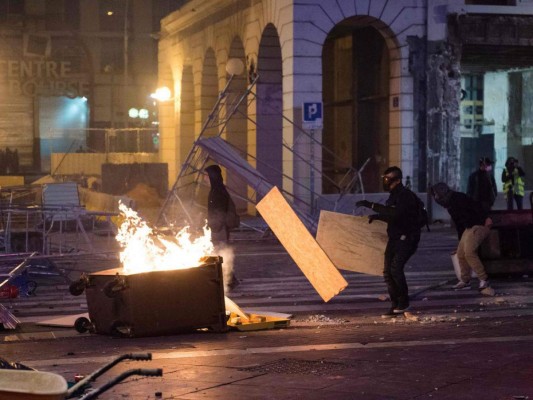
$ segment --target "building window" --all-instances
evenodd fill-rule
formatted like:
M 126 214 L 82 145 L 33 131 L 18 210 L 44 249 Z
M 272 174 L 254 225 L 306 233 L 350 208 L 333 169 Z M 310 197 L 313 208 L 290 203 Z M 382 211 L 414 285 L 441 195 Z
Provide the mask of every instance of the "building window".
M 66 20 L 70 25 L 71 29 L 75 30 L 79 30 L 80 26 L 80 0 L 68 0 L 65 4 L 65 14 Z
M 48 0 L 46 3 L 46 28 L 51 31 L 72 30 L 78 30 L 80 21 L 79 10 L 79 0 Z
M 6 16 L 10 14 L 15 14 L 20 15 L 24 14 L 24 9 L 25 7 L 24 0 L 3 0 L 1 1 L 0 2 L 0 16 Z
M 124 42 L 123 38 L 106 38 L 101 40 L 101 71 L 108 73 L 121 73 L 124 68 Z
M 472 75 L 464 74 L 462 78 L 461 103 L 460 117 L 461 125 L 461 137 L 478 137 L 482 134 L 484 119 L 483 115 L 484 113 L 483 106 L 484 86 L 483 75 Z

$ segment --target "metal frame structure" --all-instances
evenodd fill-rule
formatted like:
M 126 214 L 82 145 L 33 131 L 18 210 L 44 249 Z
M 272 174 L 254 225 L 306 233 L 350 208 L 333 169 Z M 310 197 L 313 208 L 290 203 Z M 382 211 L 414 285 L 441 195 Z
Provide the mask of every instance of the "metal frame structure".
M 231 194 L 238 199 L 254 205 L 274 186 L 249 163 L 252 162 L 259 166 L 260 160 L 249 154 L 245 154 L 220 137 L 227 129 L 229 121 L 236 114 L 240 114 L 257 126 L 257 122 L 241 111 L 241 109 L 248 109 L 249 105 L 256 100 L 257 96 L 253 89 L 259 78 L 256 73 L 244 92 L 236 92 L 229 90 L 236 75 L 230 75 L 226 85 L 219 95 L 215 104 L 192 147 L 161 209 L 156 223 L 157 227 L 178 228 L 188 225 L 198 226 L 197 212 L 205 213 L 206 205 L 202 203 L 199 187 L 209 185 L 203 183 L 204 168 L 210 160 L 219 164 L 239 176 L 252 190 L 246 197 L 238 194 L 234 187 L 226 185 Z M 320 175 L 338 188 L 338 199 L 332 202 L 315 191 L 313 185 L 309 187 L 280 171 L 275 171 L 286 180 L 292 181 L 293 186 L 308 194 L 308 200 L 280 188 L 282 192 L 302 221 L 311 232 L 316 231 L 320 211 L 316 205 L 319 199 L 324 203 L 331 203 L 331 209 L 336 210 L 338 202 L 345 194 L 363 189 L 360 172 L 368 160 L 359 171 L 351 167 L 340 181 L 340 185 L 324 174 L 314 163 L 313 157 L 298 152 L 295 148 L 298 142 L 305 139 L 310 146 L 318 145 L 323 152 L 327 152 L 335 159 L 339 159 L 333 152 L 323 146 L 316 138 L 282 114 L 282 118 L 291 124 L 301 133 L 292 146 L 284 142 L 282 144 L 283 148 L 291 152 L 295 160 L 305 164 L 311 172 L 311 183 L 314 183 L 313 174 Z

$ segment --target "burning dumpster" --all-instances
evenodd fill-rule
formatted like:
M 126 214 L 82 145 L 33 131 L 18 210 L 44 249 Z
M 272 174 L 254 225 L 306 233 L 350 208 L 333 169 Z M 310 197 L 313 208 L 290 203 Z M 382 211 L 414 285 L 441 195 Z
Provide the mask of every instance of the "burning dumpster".
M 80 295 L 86 291 L 89 318 L 80 318 L 75 325 L 76 329 L 81 332 L 89 330 L 97 333 L 131 337 L 165 335 L 201 328 L 222 331 L 226 329 L 226 318 L 222 266 L 222 257 L 212 255 L 214 251 L 209 231 L 204 227 L 204 235 L 192 239 L 187 227 L 177 233 L 175 237 L 158 235 L 133 210 L 121 205 L 120 209 L 125 218 L 116 237 L 122 248 L 120 255 L 121 267 L 90 274 L 83 274 L 79 281 L 72 283 L 70 287 L 71 294 Z
M 76 328 L 80 331 L 88 330 L 101 334 L 130 337 L 152 336 L 173 334 L 201 328 L 207 328 L 214 331 L 226 331 L 226 311 L 225 313 L 221 257 L 212 256 L 203 258 L 202 264 L 194 268 L 144 272 L 130 274 L 124 273 L 122 269 L 111 269 L 83 276 L 80 280 L 71 285 L 71 294 L 79 294 L 85 289 L 90 322 L 85 319 L 76 322 Z

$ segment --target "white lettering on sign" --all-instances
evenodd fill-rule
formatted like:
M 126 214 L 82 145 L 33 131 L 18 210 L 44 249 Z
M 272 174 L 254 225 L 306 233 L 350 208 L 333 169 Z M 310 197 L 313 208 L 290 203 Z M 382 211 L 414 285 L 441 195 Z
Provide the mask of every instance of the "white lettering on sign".
M 26 81 L 12 80 L 8 80 L 8 86 L 10 95 L 15 96 L 20 96 L 20 95 L 32 97 L 38 95 L 55 96 L 80 97 L 84 96 L 89 97 L 89 86 L 87 82 L 67 81 L 48 81 L 30 80 Z
M 70 75 L 71 69 L 71 63 L 67 61 L 44 61 L 22 60 L 0 60 L 0 75 L 6 76 L 9 78 L 66 78 Z
M 33 96 L 40 95 L 57 96 L 80 97 L 89 95 L 89 87 L 88 82 L 76 80 L 71 77 L 71 63 L 67 61 L 17 60 L 0 60 L 0 77 L 7 78 L 7 84 L 10 95 L 16 95 Z

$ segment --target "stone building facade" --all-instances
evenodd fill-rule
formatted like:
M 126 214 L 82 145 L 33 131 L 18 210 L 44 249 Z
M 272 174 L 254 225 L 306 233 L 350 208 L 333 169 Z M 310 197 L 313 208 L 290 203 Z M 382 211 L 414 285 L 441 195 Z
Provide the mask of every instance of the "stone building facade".
M 50 172 L 50 154 L 76 151 L 79 146 L 97 151 L 102 150 L 104 140 L 100 130 L 140 126 L 140 120 L 129 118 L 129 108 L 157 110 L 150 96 L 157 84 L 157 37 L 152 34 L 158 31 L 160 19 L 181 5 L 184 0 L 1 0 L 0 5 L 0 150 L 7 148 L 18 153 L 20 174 Z M 0 174 L 13 173 L 12 169 L 4 170 Z M 158 120 L 156 115 L 148 122 Z
M 533 65 L 530 31 L 533 26 L 533 4 L 526 0 L 500 1 L 429 0 L 341 0 L 331 1 L 307 0 L 192 0 L 162 20 L 159 44 L 159 85 L 171 88 L 174 101 L 160 105 L 161 161 L 168 162 L 170 181 L 175 178 L 227 78 L 225 67 L 230 58 L 240 58 L 248 71 L 236 82 L 237 88 L 246 88 L 250 76 L 257 73 L 259 78 L 245 113 L 232 120 L 225 139 L 249 155 L 249 160 L 261 173 L 262 165 L 275 165 L 282 172 L 268 176 L 269 180 L 289 191 L 298 192 L 297 181 L 313 186 L 323 193 L 334 193 L 335 189 L 300 163 L 287 148 L 302 146 L 303 154 L 312 155 L 316 168 L 334 181 L 347 165 L 358 169 L 369 159 L 362 175 L 367 192 L 381 192 L 379 176 L 388 165 L 399 165 L 411 180 L 414 189 L 424 192 L 430 183 L 444 181 L 459 189 L 465 177 L 476 165 L 480 154 L 496 158 L 499 174 L 509 152 L 526 162 L 532 144 L 526 127 L 530 112 L 524 110 L 530 99 L 525 95 L 514 105 L 507 98 L 491 99 L 488 94 L 519 85 L 524 94 L 529 84 L 527 68 Z M 311 102 L 323 103 L 323 128 L 313 132 L 321 147 L 301 143 L 302 104 Z M 504 105 L 521 111 L 522 115 L 488 116 Z M 519 139 L 509 132 L 509 117 L 522 126 Z M 476 88 L 470 82 L 482 82 L 481 99 L 471 99 Z M 524 68 L 521 78 L 509 78 L 510 70 Z M 511 30 L 490 30 L 510 24 Z M 496 61 L 493 53 L 507 54 Z

